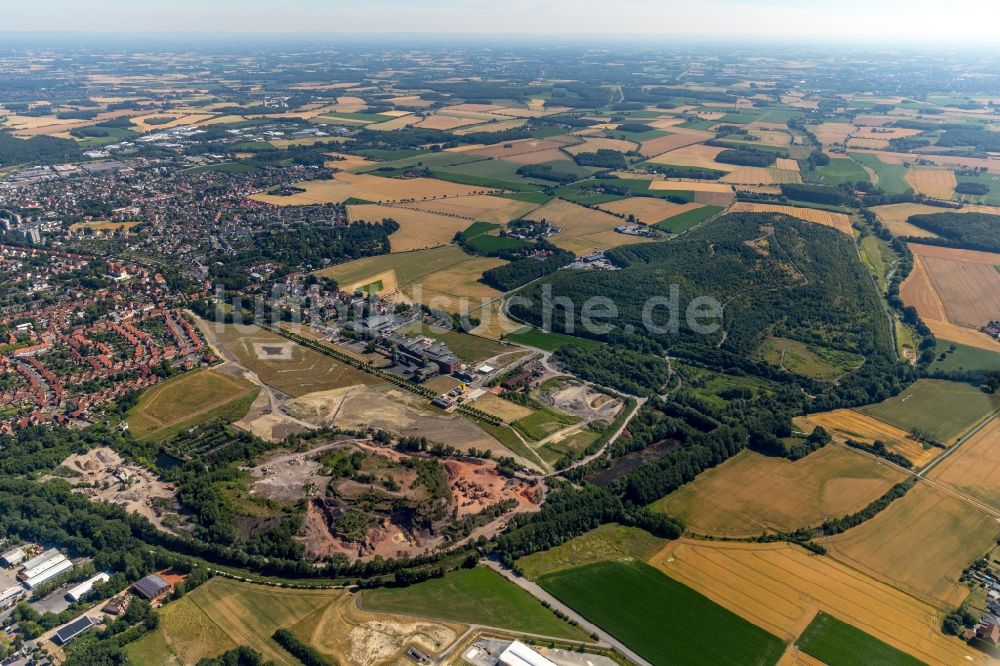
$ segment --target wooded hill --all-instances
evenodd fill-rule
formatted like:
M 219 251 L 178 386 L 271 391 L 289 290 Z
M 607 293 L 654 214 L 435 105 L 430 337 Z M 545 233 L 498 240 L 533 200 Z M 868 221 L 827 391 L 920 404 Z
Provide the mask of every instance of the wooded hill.
M 573 335 L 594 338 L 658 357 L 666 353 L 722 369 L 738 368 L 753 374 L 773 375 L 774 368 L 750 360 L 766 336 L 774 335 L 825 348 L 865 355 L 866 363 L 856 374 L 864 378 L 862 391 L 849 400 L 878 395 L 897 382 L 891 377 L 895 363 L 892 334 L 877 292 L 852 240 L 840 232 L 780 214 L 730 214 L 671 241 L 626 246 L 606 253 L 609 259 L 623 269 L 612 272 L 559 271 L 543 283 L 534 284 L 520 294 L 531 300 L 530 307 L 515 301 L 510 311 L 519 318 L 541 326 L 543 285 L 550 284 L 552 297 L 574 302 Z M 679 287 L 680 330 L 675 333 L 649 333 L 643 323 L 643 307 L 651 296 L 669 297 L 672 284 Z M 724 307 L 723 328 L 712 335 L 700 335 L 687 328 L 684 314 L 691 300 L 704 295 L 715 299 Z M 618 317 L 607 321 L 614 329 L 605 335 L 590 334 L 582 327 L 580 308 L 591 297 L 608 297 L 618 308 Z M 552 328 L 566 333 L 566 309 L 553 307 Z M 667 307 L 655 308 L 652 318 L 657 325 L 667 324 Z M 651 371 L 649 390 L 657 391 L 660 373 Z M 837 390 L 855 391 L 849 381 Z

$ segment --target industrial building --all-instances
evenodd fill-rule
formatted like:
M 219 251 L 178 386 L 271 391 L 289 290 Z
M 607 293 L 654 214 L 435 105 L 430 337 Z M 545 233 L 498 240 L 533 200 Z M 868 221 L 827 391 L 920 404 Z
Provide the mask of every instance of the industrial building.
M 23 587 L 15 585 L 6 589 L 2 592 L 0 592 L 0 609 L 4 609 L 18 602 L 23 596 L 25 592 Z
M 407 367 L 412 369 L 410 373 L 415 381 L 423 381 L 439 373 L 446 375 L 453 373 L 462 365 L 461 361 L 450 349 L 447 345 L 428 338 L 397 335 L 384 339 L 383 343 L 392 359 L 397 366 Z
M 105 573 L 100 573 L 70 589 L 65 595 L 71 601 L 75 603 L 91 592 L 95 584 L 109 582 L 110 576 Z
M 74 564 L 56 549 L 49 549 L 38 556 L 27 561 L 18 576 L 21 581 L 28 589 L 32 589 L 38 585 L 72 569 Z
M 136 593 L 150 601 L 156 601 L 171 591 L 171 585 L 158 575 L 154 574 L 150 574 L 133 585 L 133 589 Z
M 0 555 L 0 561 L 4 566 L 13 567 L 21 563 L 26 558 L 26 554 L 22 548 L 15 548 Z
M 64 645 L 90 628 L 95 626 L 96 622 L 89 616 L 83 616 L 65 625 L 59 629 L 53 637 L 53 641 L 59 645 Z
M 500 656 L 498 662 L 501 666 L 555 666 L 554 662 L 551 661 L 526 645 L 518 641 L 513 641 Z
M 38 574 L 23 581 L 23 583 L 28 589 L 32 589 L 58 576 L 71 570 L 74 566 L 72 562 L 64 557 L 60 559 L 54 560 L 51 566 Z

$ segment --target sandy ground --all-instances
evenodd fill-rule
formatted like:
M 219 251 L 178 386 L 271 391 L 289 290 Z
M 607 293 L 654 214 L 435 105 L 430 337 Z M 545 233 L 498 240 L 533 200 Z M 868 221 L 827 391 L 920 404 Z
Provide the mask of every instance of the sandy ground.
M 162 513 L 153 508 L 152 499 L 166 500 L 173 504 L 174 491 L 172 485 L 163 482 L 145 468 L 133 463 L 125 463 L 120 455 L 108 447 L 99 447 L 84 454 L 75 454 L 63 461 L 62 466 L 80 475 L 65 479 L 72 485 L 79 486 L 77 490 L 93 500 L 120 505 L 129 512 L 144 516 L 155 525 L 162 528 Z
M 623 406 L 622 401 L 594 390 L 583 384 L 575 382 L 570 382 L 541 396 L 541 400 L 547 404 L 561 411 L 577 416 L 586 421 L 601 419 L 612 422 Z
M 371 613 L 358 608 L 356 595 L 348 595 L 329 606 L 315 623 L 310 641 L 317 649 L 343 663 L 359 666 L 372 666 L 376 664 L 398 664 L 411 663 L 402 655 L 412 645 L 427 654 L 436 655 L 441 653 L 456 641 L 465 630 L 465 626 L 390 615 Z

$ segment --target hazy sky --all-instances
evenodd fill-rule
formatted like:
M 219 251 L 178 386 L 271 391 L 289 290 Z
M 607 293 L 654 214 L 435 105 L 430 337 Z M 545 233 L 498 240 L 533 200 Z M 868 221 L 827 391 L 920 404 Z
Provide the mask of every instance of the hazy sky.
M 631 34 L 709 36 L 738 35 L 760 39 L 828 38 L 832 40 L 887 39 L 895 42 L 910 41 L 1000 42 L 1000 0 L 740 0 L 168 0 L 19 0 L 2 2 L 0 31 L 123 31 L 341 32 L 514 33 L 564 34 Z

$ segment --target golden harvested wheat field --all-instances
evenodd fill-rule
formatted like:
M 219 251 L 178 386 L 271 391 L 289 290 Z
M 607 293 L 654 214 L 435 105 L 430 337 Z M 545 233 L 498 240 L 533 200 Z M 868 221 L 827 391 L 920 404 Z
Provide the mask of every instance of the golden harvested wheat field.
M 554 150 L 580 142 L 578 137 L 551 137 L 546 139 L 524 139 L 485 147 L 467 152 L 485 157 L 497 159 L 506 159 L 531 153 Z
M 464 126 L 481 123 L 483 119 L 457 116 L 440 115 L 436 114 L 427 117 L 413 126 L 424 129 L 432 129 L 445 131 Z
M 445 245 L 453 239 L 456 233 L 463 231 L 470 224 L 465 219 L 401 207 L 395 207 L 376 205 L 349 205 L 347 214 L 352 222 L 361 221 L 376 223 L 389 218 L 394 219 L 401 227 L 389 236 L 391 251 L 397 253 Z
M 936 234 L 909 223 L 908 220 L 912 215 L 939 213 L 942 209 L 921 204 L 907 203 L 879 206 L 872 208 L 878 219 L 894 236 L 911 237 L 920 237 L 937 238 Z
M 702 207 L 701 204 L 694 203 L 678 204 L 657 198 L 645 197 L 631 197 L 597 205 L 599 209 L 615 214 L 627 216 L 632 214 L 641 222 L 648 225 L 652 225 L 675 215 Z
M 429 178 L 394 179 L 362 174 L 354 174 L 347 172 L 337 172 L 333 179 L 301 182 L 294 184 L 306 191 L 288 196 L 281 196 L 263 193 L 251 196 L 255 200 L 278 206 L 309 205 L 328 203 L 340 203 L 352 197 L 377 203 L 418 200 L 451 196 L 460 196 L 481 193 L 485 188 L 472 187 Z
M 521 217 L 537 208 L 537 204 L 487 195 L 470 195 L 472 196 L 453 197 L 428 201 L 419 201 L 393 206 L 460 218 L 467 222 L 480 221 L 502 224 Z
M 1000 271 L 995 267 L 1000 266 L 1000 254 L 948 248 L 911 243 L 908 248 L 918 257 L 933 289 L 942 303 L 947 320 L 955 324 L 977 329 L 990 321 L 1000 318 Z
M 775 162 L 775 169 L 797 171 L 800 170 L 798 161 L 793 159 L 783 158 L 777 158 Z
M 704 168 L 725 171 L 732 171 L 735 167 L 728 165 L 717 163 L 714 158 L 725 149 L 701 144 L 696 144 L 683 147 L 658 155 L 649 160 L 651 163 L 675 166 L 682 166 Z
M 943 461 L 928 474 L 928 478 L 947 486 L 963 494 L 977 499 L 995 510 L 1000 511 L 1000 419 L 994 419 L 963 444 L 958 451 Z
M 786 543 L 757 544 L 707 542 L 682 539 L 671 542 L 650 560 L 650 564 L 758 626 L 788 641 L 796 639 L 821 609 L 930 664 L 987 664 L 989 657 L 939 632 L 940 617 L 937 609 L 861 572 L 845 566 L 828 557 L 814 555 L 797 546 Z
M 926 483 L 918 483 L 902 498 L 897 500 L 873 518 L 839 535 L 821 540 L 831 556 L 854 568 L 889 582 L 895 586 L 931 603 L 944 607 L 957 607 L 968 595 L 968 588 L 958 582 L 962 571 L 991 548 L 1000 534 L 1000 526 L 994 516 Z
M 410 114 L 409 115 L 397 117 L 383 122 L 367 125 L 366 129 L 380 131 L 391 131 L 401 129 L 415 124 L 422 120 L 418 116 Z
M 829 445 L 797 461 L 770 457 L 745 450 L 718 466 L 703 472 L 693 481 L 653 505 L 654 510 L 677 516 L 695 533 L 731 537 L 753 536 L 765 531 L 793 531 L 800 528 L 817 526 L 829 518 L 859 511 L 904 478 L 905 474 L 864 455 L 837 445 Z
M 326 167 L 344 170 L 370 166 L 378 163 L 360 156 L 334 152 L 327 152 L 326 155 L 331 158 L 325 165 Z
M 611 150 L 625 153 L 638 149 L 638 144 L 630 141 L 608 138 L 587 138 L 584 143 L 567 147 L 566 152 L 575 155 L 586 152 L 595 152 L 600 149 Z
M 697 193 L 701 192 L 710 193 L 720 193 L 731 194 L 733 190 L 732 186 L 721 183 L 700 181 L 684 180 L 675 180 L 657 179 L 650 182 L 649 189 L 659 191 L 689 191 Z
M 714 138 L 714 134 L 695 130 L 683 130 L 674 126 L 668 135 L 644 141 L 640 144 L 640 153 L 646 157 L 652 157 L 670 151 L 694 144 L 699 144 L 706 140 Z
M 957 182 L 954 172 L 950 170 L 914 167 L 908 170 L 905 177 L 906 182 L 911 185 L 916 193 L 935 198 L 949 200 L 954 197 Z
M 454 134 L 460 136 L 477 132 L 499 132 L 523 126 L 527 121 L 527 119 L 511 119 L 507 120 L 495 120 L 480 124 L 461 127 L 454 130 Z
M 545 219 L 561 228 L 560 232 L 548 239 L 557 246 L 572 251 L 579 256 L 593 252 L 639 241 L 636 237 L 618 233 L 613 230 L 622 224 L 622 219 L 599 210 L 587 208 L 561 199 L 555 199 L 532 213 L 534 219 Z
M 961 326 L 948 321 L 945 307 L 930 279 L 920 256 L 914 254 L 914 263 L 910 274 L 900 287 L 900 296 L 906 305 L 915 307 L 924 322 L 937 338 L 993 352 L 1000 350 L 1000 344 L 989 336 L 975 329 Z
M 854 128 L 851 124 L 845 123 L 824 123 L 810 129 L 820 142 L 825 145 L 837 143 L 844 143 Z
M 780 213 L 806 221 L 831 227 L 849 235 L 853 235 L 853 231 L 849 216 L 845 214 L 814 209 L 780 205 L 745 202 L 737 202 L 731 208 L 729 212 L 769 213 Z
M 932 446 L 925 447 L 919 442 L 910 438 L 908 432 L 867 415 L 850 409 L 838 409 L 833 411 L 811 414 L 794 418 L 793 423 L 804 432 L 811 432 L 816 426 L 822 426 L 833 436 L 873 445 L 876 440 L 882 441 L 888 449 L 906 457 L 918 468 L 923 467 L 943 453 L 942 449 Z
M 726 183 L 748 185 L 770 185 L 786 183 L 801 183 L 801 177 L 798 170 L 758 167 L 739 167 L 720 179 L 720 182 Z

